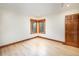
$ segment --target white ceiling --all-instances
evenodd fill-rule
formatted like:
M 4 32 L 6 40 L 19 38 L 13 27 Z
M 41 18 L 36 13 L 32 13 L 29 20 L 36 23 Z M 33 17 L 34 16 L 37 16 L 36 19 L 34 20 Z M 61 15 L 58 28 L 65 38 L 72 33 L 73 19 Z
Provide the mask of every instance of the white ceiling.
M 8 3 L 10 4 L 4 3 L 6 4 L 0 4 L 0 8 L 4 8 L 12 10 L 17 10 L 19 12 L 28 16 L 43 16 L 48 15 L 54 13 L 61 12 L 63 8 L 63 5 L 65 4 L 61 3 Z M 75 6 L 79 7 L 79 4 L 70 4 L 75 7 Z

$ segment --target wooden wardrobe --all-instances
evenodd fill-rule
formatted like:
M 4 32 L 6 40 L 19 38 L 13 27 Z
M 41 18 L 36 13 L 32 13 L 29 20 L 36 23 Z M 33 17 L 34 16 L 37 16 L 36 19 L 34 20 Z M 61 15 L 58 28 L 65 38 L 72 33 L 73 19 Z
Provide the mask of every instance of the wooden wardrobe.
M 77 47 L 79 47 L 79 13 L 75 14 L 65 16 L 65 44 Z

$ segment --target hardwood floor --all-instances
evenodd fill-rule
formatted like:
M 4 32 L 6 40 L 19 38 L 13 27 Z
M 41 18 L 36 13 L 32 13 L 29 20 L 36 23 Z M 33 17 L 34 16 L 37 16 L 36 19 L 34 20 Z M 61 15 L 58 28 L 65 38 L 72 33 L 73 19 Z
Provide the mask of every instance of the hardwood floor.
M 6 47 L 0 48 L 0 55 L 3 56 L 79 56 L 79 48 L 74 47 L 70 46 L 64 45 L 61 43 L 49 40 L 41 38 L 35 38 L 33 39 L 19 43 L 12 45 Z

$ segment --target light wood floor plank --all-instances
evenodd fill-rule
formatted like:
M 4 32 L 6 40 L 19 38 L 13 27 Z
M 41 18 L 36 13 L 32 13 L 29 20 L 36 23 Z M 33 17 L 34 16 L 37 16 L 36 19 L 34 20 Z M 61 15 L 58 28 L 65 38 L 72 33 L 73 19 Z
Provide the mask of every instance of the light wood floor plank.
M 64 45 L 61 43 L 49 40 L 48 40 L 41 38 L 35 38 L 33 39 L 19 43 L 5 47 L 0 49 L 0 55 L 3 56 L 79 56 L 79 48 L 74 47 L 70 46 Z

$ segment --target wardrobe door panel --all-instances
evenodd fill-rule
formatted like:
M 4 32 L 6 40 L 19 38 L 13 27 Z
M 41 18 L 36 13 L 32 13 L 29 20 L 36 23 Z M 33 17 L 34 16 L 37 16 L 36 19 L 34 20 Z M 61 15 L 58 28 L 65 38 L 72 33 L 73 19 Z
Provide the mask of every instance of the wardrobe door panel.
M 70 42 L 74 42 L 74 38 L 73 40 L 74 36 L 72 33 L 67 33 L 67 40 L 66 41 Z
M 67 45 L 76 46 L 74 47 L 79 47 L 79 14 L 71 14 L 73 15 L 69 15 L 65 16 L 65 42 Z

